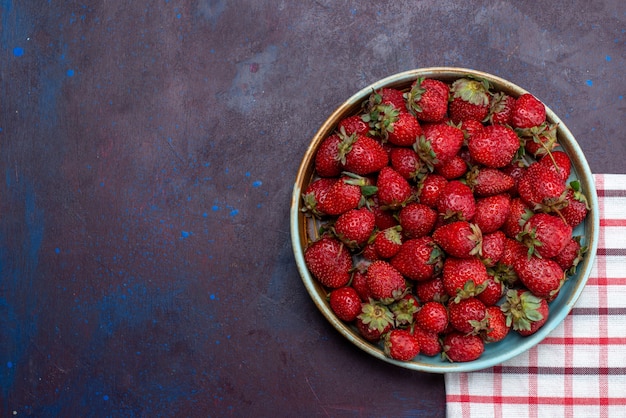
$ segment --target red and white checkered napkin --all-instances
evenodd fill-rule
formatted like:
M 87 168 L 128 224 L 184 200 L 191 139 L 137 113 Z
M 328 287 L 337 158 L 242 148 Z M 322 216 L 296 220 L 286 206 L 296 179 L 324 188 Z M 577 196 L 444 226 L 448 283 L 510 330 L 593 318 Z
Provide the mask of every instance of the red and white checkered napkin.
M 500 365 L 481 371 L 469 373 L 449 373 L 445 377 L 447 408 L 447 416 L 451 418 L 522 417 L 620 417 L 626 417 L 626 175 L 599 174 L 594 176 L 599 199 L 600 226 L 597 256 L 588 282 L 569 316 L 540 343 L 528 351 Z

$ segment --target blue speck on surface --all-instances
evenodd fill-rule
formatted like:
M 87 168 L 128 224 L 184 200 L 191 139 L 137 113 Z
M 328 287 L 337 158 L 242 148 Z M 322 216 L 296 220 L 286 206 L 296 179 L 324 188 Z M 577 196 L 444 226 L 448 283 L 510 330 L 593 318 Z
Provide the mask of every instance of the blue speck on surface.
M 68 69 L 66 73 L 68 77 L 73 77 L 75 74 L 75 70 L 71 69 Z
M 591 79 L 588 79 L 587 81 L 586 79 L 586 83 L 588 86 L 592 86 L 593 85 L 593 81 Z
M 255 188 L 257 188 L 261 186 L 262 185 L 262 181 L 258 180 L 256 181 L 254 181 L 252 185 Z
M 610 55 L 607 55 L 606 57 L 606 61 L 611 61 L 611 59 L 612 59 Z
M 236 216 L 239 212 L 239 210 L 237 209 L 232 209 L 230 212 L 230 216 Z
M 7 367 L 7 368 L 11 368 L 13 367 L 13 363 L 10 361 L 9 361 L 6 363 Z
M 58 248 L 55 248 L 55 252 L 56 254 L 60 254 L 61 251 L 60 248 L 56 247 Z
M 219 211 L 220 207 L 216 205 L 213 205 L 212 207 L 212 211 L 217 212 L 215 211 Z
M 20 57 L 24 55 L 24 49 L 21 47 L 15 47 L 13 50 L 13 55 L 17 57 Z
M 216 298 L 215 294 L 212 294 L 209 296 L 211 300 L 215 300 Z
M 186 238 L 192 235 L 192 232 L 186 231 L 181 231 L 181 236 L 182 238 Z
M 103 398 L 104 401 L 108 401 L 109 400 L 109 396 L 108 395 L 104 395 Z

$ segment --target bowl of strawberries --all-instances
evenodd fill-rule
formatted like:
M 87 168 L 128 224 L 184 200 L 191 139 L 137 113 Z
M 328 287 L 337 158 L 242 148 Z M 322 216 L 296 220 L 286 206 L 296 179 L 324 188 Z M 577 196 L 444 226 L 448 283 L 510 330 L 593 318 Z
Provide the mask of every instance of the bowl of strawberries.
M 567 316 L 581 293 L 590 274 L 597 247 L 599 224 L 597 196 L 591 171 L 573 135 L 555 113 L 530 92 L 498 76 L 465 68 L 436 67 L 412 70 L 390 76 L 361 89 L 332 112 L 313 137 L 299 167 L 292 195 L 290 224 L 294 256 L 304 286 L 322 315 L 350 342 L 380 360 L 414 370 L 439 373 L 479 370 L 499 364 L 535 346 Z

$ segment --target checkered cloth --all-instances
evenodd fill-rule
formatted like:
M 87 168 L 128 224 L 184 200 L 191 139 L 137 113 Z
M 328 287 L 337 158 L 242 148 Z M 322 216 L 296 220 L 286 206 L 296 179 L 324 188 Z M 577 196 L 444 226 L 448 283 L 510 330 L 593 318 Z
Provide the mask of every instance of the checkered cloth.
M 626 175 L 601 174 L 594 176 L 599 199 L 600 226 L 597 256 L 588 282 L 570 315 L 540 343 L 528 351 L 500 365 L 481 371 L 469 373 L 449 373 L 445 377 L 448 418 L 525 417 L 581 417 L 626 417 Z

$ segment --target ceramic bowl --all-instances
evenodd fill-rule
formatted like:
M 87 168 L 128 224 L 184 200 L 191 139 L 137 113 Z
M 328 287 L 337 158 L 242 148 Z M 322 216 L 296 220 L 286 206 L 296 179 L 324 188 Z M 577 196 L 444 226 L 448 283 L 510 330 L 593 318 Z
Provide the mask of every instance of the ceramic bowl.
M 501 91 L 516 97 L 528 91 L 502 78 L 486 73 L 469 69 L 445 67 L 435 67 L 412 70 L 392 75 L 363 88 L 335 109 L 313 137 L 302 159 L 293 188 L 290 215 L 290 225 L 294 255 L 303 284 L 318 309 L 334 328 L 358 348 L 385 362 L 409 369 L 426 372 L 441 373 L 474 371 L 497 365 L 526 351 L 541 341 L 567 316 L 579 297 L 589 277 L 597 248 L 599 228 L 599 213 L 597 196 L 592 174 L 581 148 L 570 131 L 559 117 L 546 105 L 547 119 L 553 123 L 558 123 L 558 140 L 562 148 L 572 160 L 572 172 L 569 180 L 578 179 L 591 207 L 590 211 L 585 221 L 576 227 L 573 234 L 583 236 L 582 243 L 589 248 L 584 259 L 578 266 L 577 272 L 567 280 L 556 299 L 550 303 L 550 315 L 545 325 L 533 335 L 524 338 L 512 331 L 502 342 L 486 344 L 484 353 L 476 361 L 451 363 L 440 356 L 430 357 L 419 355 L 411 361 L 401 362 L 386 357 L 381 347 L 364 340 L 355 328 L 339 320 L 332 311 L 327 301 L 327 292 L 312 276 L 305 265 L 304 252 L 308 241 L 316 238 L 317 226 L 312 218 L 305 216 L 302 210 L 302 193 L 314 177 L 314 159 L 316 151 L 324 138 L 333 132 L 338 122 L 343 118 L 359 112 L 362 102 L 368 98 L 372 91 L 385 87 L 408 89 L 413 81 L 420 77 L 435 78 L 447 82 L 469 75 L 485 79 L 491 82 L 495 91 Z

